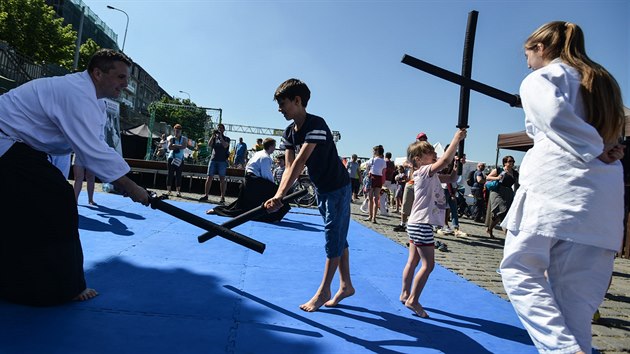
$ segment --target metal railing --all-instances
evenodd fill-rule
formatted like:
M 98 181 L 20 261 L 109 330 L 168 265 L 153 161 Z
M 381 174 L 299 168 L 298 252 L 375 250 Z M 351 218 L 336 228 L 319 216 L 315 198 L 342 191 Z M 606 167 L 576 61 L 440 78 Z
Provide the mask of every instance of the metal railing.
M 6 42 L 0 42 L 0 75 L 14 81 L 17 86 L 31 80 L 43 77 L 58 76 L 68 74 L 69 70 L 53 64 L 38 64 L 32 59 L 18 52 L 7 44 Z

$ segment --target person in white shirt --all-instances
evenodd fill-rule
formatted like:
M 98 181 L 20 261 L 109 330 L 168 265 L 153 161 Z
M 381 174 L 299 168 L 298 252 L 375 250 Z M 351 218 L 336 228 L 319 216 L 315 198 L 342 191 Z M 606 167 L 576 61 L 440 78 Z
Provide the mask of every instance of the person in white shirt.
M 263 150 L 256 152 L 248 161 L 245 169 L 246 173 L 244 182 L 240 188 L 239 194 L 236 200 L 228 205 L 220 205 L 212 209 L 207 210 L 205 214 L 214 214 L 229 217 L 235 217 L 254 208 L 261 206 L 265 201 L 274 196 L 279 186 L 275 183 L 272 171 L 273 161 L 270 155 L 276 150 L 276 141 L 270 137 L 263 140 Z M 263 215 L 253 220 L 265 222 L 274 222 L 279 221 L 287 214 L 291 207 L 287 204 L 282 207 L 280 211 Z
M 116 98 L 127 85 L 131 62 L 125 55 L 108 49 L 101 49 L 93 55 L 86 71 L 57 77 L 39 79 L 28 82 L 0 96 L 0 195 L 12 204 L 0 213 L 0 223 L 4 226 L 0 238 L 0 297 L 6 300 L 27 305 L 42 306 L 54 305 L 73 300 L 86 300 L 98 295 L 94 289 L 87 288 L 84 276 L 82 247 L 79 239 L 77 206 L 72 187 L 57 168 L 48 161 L 48 155 L 68 154 L 72 151 L 104 182 L 111 182 L 135 201 L 148 206 L 149 197 L 147 192 L 124 175 L 131 170 L 122 157 L 105 143 L 104 130 L 106 116 L 104 98 Z M 21 222 L 26 214 L 37 217 L 36 222 Z
M 624 118 L 620 88 L 615 80 L 603 67 L 589 59 L 585 52 L 583 31 L 575 24 L 557 20 L 541 26 L 527 40 L 524 45 L 528 66 L 534 71 L 522 81 L 520 93 L 525 115 L 526 132 L 534 141 L 534 146 L 525 155 L 520 170 L 520 187 L 502 224 L 507 231 L 504 254 L 500 270 L 505 289 L 517 313 L 540 353 L 591 353 L 591 319 L 604 298 L 613 269 L 614 255 L 620 248 L 623 235 L 624 185 L 621 159 L 624 154 L 623 145 L 619 144 Z
M 274 182 L 273 174 L 272 173 L 273 161 L 270 155 L 275 151 L 276 145 L 276 141 L 271 138 L 266 138 L 263 142 L 263 150 L 256 152 L 248 162 L 246 166 L 246 175 L 249 174 L 268 180 L 271 182 Z
M 384 149 L 382 145 L 373 146 L 373 157 L 367 161 L 367 167 L 369 170 L 370 188 L 368 192 L 368 207 L 369 217 L 364 220 L 377 224 L 376 217 L 378 211 L 380 195 L 380 192 L 384 182 L 384 175 L 386 167 L 386 162 L 383 157 Z

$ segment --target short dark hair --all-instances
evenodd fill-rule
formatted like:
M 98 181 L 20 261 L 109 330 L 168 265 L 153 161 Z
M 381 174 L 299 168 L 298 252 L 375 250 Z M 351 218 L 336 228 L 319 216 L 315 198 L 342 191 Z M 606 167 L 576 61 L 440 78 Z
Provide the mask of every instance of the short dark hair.
M 283 99 L 288 98 L 286 99 L 292 100 L 299 95 L 303 107 L 307 107 L 308 102 L 310 98 L 310 91 L 308 87 L 305 83 L 298 79 L 293 78 L 287 80 L 280 85 L 276 90 L 274 96 L 274 100 L 278 102 Z
M 272 138 L 265 138 L 263 142 L 263 149 L 266 150 L 271 147 L 271 146 L 276 144 L 276 140 Z
M 87 69 L 88 73 L 92 73 L 94 69 L 99 68 L 102 72 L 107 73 L 114 68 L 114 62 L 122 62 L 128 66 L 131 66 L 132 62 L 125 54 L 116 51 L 111 49 L 100 49 L 93 54 L 88 64 Z
M 507 162 L 507 161 L 511 159 L 511 160 L 515 160 L 513 156 L 509 155 L 507 155 L 503 157 L 502 162 L 504 166 Z
M 385 157 L 391 159 L 392 155 L 391 152 L 387 152 L 386 154 L 385 152 Z

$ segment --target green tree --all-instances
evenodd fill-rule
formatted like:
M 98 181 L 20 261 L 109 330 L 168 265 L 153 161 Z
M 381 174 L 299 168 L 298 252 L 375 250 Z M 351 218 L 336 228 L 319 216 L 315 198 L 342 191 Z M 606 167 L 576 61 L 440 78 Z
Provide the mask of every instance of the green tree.
M 21 53 L 41 63 L 53 63 L 64 67 L 70 70 L 72 67 L 77 35 L 70 25 L 63 26 L 63 19 L 58 17 L 51 6 L 47 5 L 44 0 L 0 0 L 0 39 L 6 42 Z
M 184 127 L 184 134 L 190 139 L 197 140 L 204 137 L 205 133 L 205 126 L 208 116 L 205 110 L 196 106 L 193 102 L 188 99 L 182 100 L 178 98 L 171 98 L 164 96 L 158 101 L 151 104 L 148 110 L 155 110 L 155 122 L 165 122 L 172 126 L 179 123 Z
M 80 46 L 80 53 L 78 66 L 77 70 L 82 71 L 87 69 L 87 66 L 92 55 L 101 48 L 95 41 L 90 38 L 88 38 L 85 43 Z

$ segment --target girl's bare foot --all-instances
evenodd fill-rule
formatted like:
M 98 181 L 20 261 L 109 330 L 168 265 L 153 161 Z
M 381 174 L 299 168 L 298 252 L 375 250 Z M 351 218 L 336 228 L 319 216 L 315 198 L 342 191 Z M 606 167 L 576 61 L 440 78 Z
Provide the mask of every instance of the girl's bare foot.
M 325 303 L 324 306 L 329 307 L 333 307 L 337 305 L 342 300 L 355 294 L 355 289 L 352 287 L 347 287 L 343 289 L 340 288 L 333 298 Z
M 399 299 L 402 304 L 405 304 L 407 301 L 409 297 L 409 295 L 408 291 L 402 291 L 400 296 Z
M 418 302 L 414 304 L 407 301 L 405 304 L 405 306 L 413 311 L 418 317 L 425 318 L 429 318 L 429 316 L 423 308 Z
M 307 312 L 314 312 L 316 311 L 329 300 L 330 300 L 330 293 L 323 293 L 317 292 L 319 293 L 315 294 L 313 298 L 306 303 L 300 305 L 300 309 L 301 309 Z
M 79 294 L 74 298 L 73 297 L 73 301 L 85 301 L 93 298 L 97 296 L 98 292 L 94 289 L 88 288 L 86 288 Z

